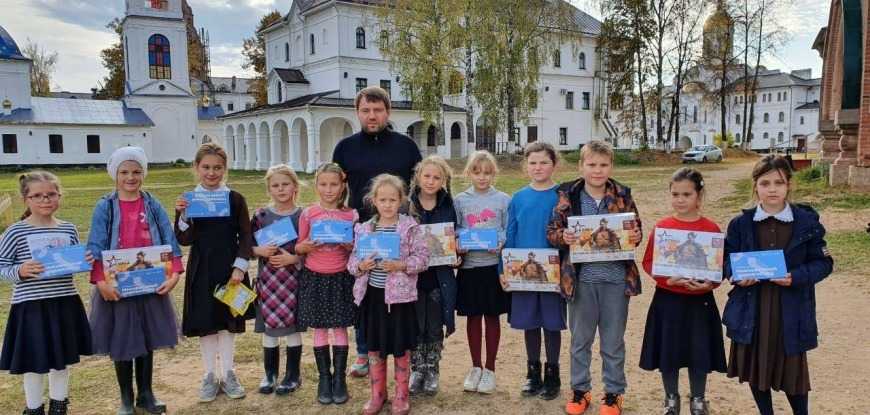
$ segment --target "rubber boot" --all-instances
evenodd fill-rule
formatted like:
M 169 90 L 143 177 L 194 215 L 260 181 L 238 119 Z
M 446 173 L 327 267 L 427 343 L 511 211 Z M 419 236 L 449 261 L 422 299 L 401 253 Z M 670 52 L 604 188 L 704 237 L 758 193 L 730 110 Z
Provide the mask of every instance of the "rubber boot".
M 346 378 L 347 366 L 349 348 L 346 344 L 345 346 L 332 346 L 332 362 L 333 366 L 332 381 L 332 399 L 334 404 L 343 404 L 347 402 L 349 398 L 347 388 Z
M 329 345 L 325 346 L 317 347 L 313 347 L 315 359 L 319 374 L 318 393 L 318 402 L 325 405 L 333 403 L 332 390 L 332 381 L 330 355 Z
M 118 384 L 120 392 L 120 406 L 117 412 L 117 415 L 134 415 L 134 409 L 133 375 L 133 360 L 129 361 L 115 361 L 114 364 Z
M 387 398 L 387 370 L 385 360 L 380 358 L 377 352 L 369 353 L 369 375 L 371 387 L 371 398 L 364 406 L 364 415 L 374 415 L 379 413 L 382 409 Z
M 428 374 L 427 371 L 428 368 L 425 356 L 427 344 L 421 343 L 412 351 L 410 360 L 411 374 L 409 380 L 409 392 L 412 396 L 421 393 L 423 390 L 423 384 Z
M 439 386 L 441 352 L 443 348 L 443 344 L 439 342 L 437 343 L 431 343 L 429 346 L 427 355 L 425 356 L 426 368 L 426 374 L 423 387 L 425 395 L 433 396 L 437 394 Z
M 294 346 L 286 347 L 286 354 L 285 375 L 281 382 L 276 389 L 276 395 L 286 395 L 297 390 L 301 386 L 300 367 L 302 351 L 302 345 Z
M 410 351 L 405 351 L 402 357 L 394 357 L 394 369 L 395 391 L 391 406 L 392 411 L 391 414 L 396 415 L 405 415 L 410 412 L 409 389 L 409 382 L 410 370 L 409 365 L 410 355 Z
M 275 390 L 277 381 L 279 361 L 279 356 L 280 352 L 278 347 L 263 347 L 264 377 L 259 385 L 258 392 L 262 394 L 272 394 Z
M 155 414 L 157 415 L 166 413 L 166 405 L 155 397 L 152 389 L 153 367 L 153 353 L 150 352 L 142 356 L 135 358 L 135 372 L 137 387 L 136 407 L 149 414 Z

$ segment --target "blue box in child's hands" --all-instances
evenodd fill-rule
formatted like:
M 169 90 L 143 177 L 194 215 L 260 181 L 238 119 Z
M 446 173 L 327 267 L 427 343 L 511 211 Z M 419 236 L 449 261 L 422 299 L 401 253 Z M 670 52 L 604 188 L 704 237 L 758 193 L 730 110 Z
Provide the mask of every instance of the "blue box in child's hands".
M 230 216 L 229 197 L 229 191 L 192 191 L 184 193 L 184 198 L 188 201 L 188 206 L 185 211 L 185 215 L 189 218 L 226 217 Z
M 398 260 L 400 257 L 400 236 L 395 233 L 376 232 L 360 236 L 356 243 L 355 249 L 357 257 L 363 259 L 370 257 L 377 259 L 388 260 Z
M 731 280 L 736 281 L 749 279 L 758 280 L 780 279 L 786 277 L 788 273 L 786 267 L 784 255 L 782 250 L 769 250 L 765 251 L 760 251 L 736 253 L 730 253 L 730 263 L 732 275 Z
M 32 252 L 32 258 L 40 263 L 44 268 L 44 272 L 40 274 L 40 278 L 47 279 L 60 277 L 70 275 L 76 273 L 90 271 L 93 267 L 85 260 L 86 252 L 86 245 L 69 245 L 71 246 L 48 247 L 44 247 L 36 249 Z
M 264 246 L 271 245 L 279 247 L 291 241 L 295 240 L 298 236 L 290 218 L 286 218 L 278 221 L 255 232 L 254 236 L 258 246 Z
M 457 234 L 459 238 L 459 247 L 463 250 L 490 250 L 498 248 L 498 230 L 493 228 L 468 228 L 464 229 L 460 229 Z
M 310 232 L 310 240 L 324 243 L 349 243 L 353 242 L 353 223 L 349 221 L 335 220 L 321 220 L 313 223 Z

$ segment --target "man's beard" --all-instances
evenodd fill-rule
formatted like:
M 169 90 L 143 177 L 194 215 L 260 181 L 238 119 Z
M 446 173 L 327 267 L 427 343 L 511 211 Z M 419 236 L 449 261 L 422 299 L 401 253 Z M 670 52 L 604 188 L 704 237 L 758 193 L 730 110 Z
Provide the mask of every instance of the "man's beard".
M 376 126 L 374 130 L 370 130 L 369 125 L 365 124 L 367 125 L 363 125 L 363 131 L 368 134 L 373 135 L 377 135 L 384 131 L 386 128 L 387 124 L 381 124 L 377 126 Z

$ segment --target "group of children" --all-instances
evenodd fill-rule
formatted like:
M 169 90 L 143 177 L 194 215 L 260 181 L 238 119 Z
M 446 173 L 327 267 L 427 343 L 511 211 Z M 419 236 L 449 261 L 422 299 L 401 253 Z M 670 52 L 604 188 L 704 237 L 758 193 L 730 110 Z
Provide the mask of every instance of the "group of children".
M 322 404 L 347 403 L 348 327 L 357 323 L 367 344 L 371 394 L 363 413 L 379 414 L 387 400 L 387 358 L 393 356 L 395 390 L 390 404 L 393 415 L 410 412 L 410 394 L 437 394 L 443 339 L 455 332 L 455 314 L 465 317 L 471 365 L 462 387 L 468 392 L 491 393 L 496 389 L 495 363 L 500 341 L 500 315 L 507 313 L 511 328 L 523 330 L 528 366 L 521 396 L 551 400 L 560 396 L 560 331 L 570 328 L 570 381 L 573 394 L 564 408 L 567 414 L 580 415 L 592 406 L 590 366 L 595 332 L 599 332 L 604 390 L 599 409 L 602 415 L 621 414 L 626 387 L 624 338 L 630 297 L 641 293 L 640 275 L 634 260 L 572 264 L 566 251 L 580 237 L 567 229 L 568 216 L 637 212 L 629 188 L 612 179 L 613 151 L 605 142 L 593 141 L 581 149 L 579 179 L 558 185 L 552 180 L 559 158 L 552 146 L 538 142 L 527 146 L 523 157 L 530 182 L 511 197 L 493 187 L 499 167 L 490 152 L 478 151 L 469 156 L 464 172 L 471 186 L 454 196 L 451 192 L 452 169 L 441 157 L 431 155 L 419 163 L 409 186 L 393 174 L 374 177 L 364 198 L 376 214 L 360 224 L 358 213 L 347 206 L 347 176 L 337 163 L 322 164 L 313 178 L 317 201 L 305 208 L 296 205 L 301 182 L 285 164 L 271 167 L 264 178 L 271 203 L 250 215 L 244 196 L 226 186 L 227 154 L 218 144 L 202 144 L 193 159 L 199 191 L 229 191 L 230 215 L 222 217 L 188 218 L 186 198 L 176 200 L 174 225 L 155 197 L 142 189 L 149 164 L 142 148 L 118 148 L 106 164 L 116 189 L 95 204 L 85 259 L 92 264 L 91 281 L 95 286 L 87 316 L 71 276 L 42 280 L 43 265 L 31 258 L 33 240 L 49 238 L 63 245 L 79 244 L 76 226 L 56 218 L 62 191 L 58 178 L 48 172 L 22 174 L 19 188 L 28 212 L 0 236 L 0 277 L 15 284 L 0 362 L 0 370 L 23 375 L 27 414 L 44 414 L 43 377 L 49 375 L 49 414 L 67 414 L 69 367 L 85 355 L 106 354 L 113 360 L 121 399 L 117 414 L 164 413 L 167 406 L 153 395 L 153 351 L 177 345 L 176 313 L 168 295 L 185 273 L 181 335 L 199 338 L 204 370 L 199 401 L 210 402 L 221 392 L 234 399 L 246 396 L 234 370 L 234 339 L 253 318 L 255 331 L 262 334 L 264 376 L 257 391 L 285 395 L 301 387 L 302 330 L 313 329 L 313 350 L 318 372 L 317 400 Z M 817 214 L 808 207 L 789 202 L 790 166 L 782 157 L 766 156 L 752 170 L 754 206 L 732 220 L 726 232 L 724 278 L 732 276 L 727 253 L 772 249 L 784 249 L 789 277 L 769 282 L 735 281 L 721 320 L 712 291 L 718 285 L 694 279 L 655 276 L 656 288 L 647 318 L 640 360 L 641 369 L 660 370 L 665 393 L 664 414 L 680 414 L 679 369 L 688 368 L 691 389 L 690 410 L 693 415 L 707 414 L 706 376 L 715 370 L 749 383 L 761 414 L 772 414 L 771 389 L 785 392 L 795 414 L 806 414 L 810 386 L 806 352 L 816 346 L 814 285 L 831 273 L 832 263 Z M 103 274 L 101 252 L 111 249 L 144 247 L 168 244 L 172 250 L 171 273 L 155 294 L 123 298 Z M 561 293 L 506 291 L 507 282 L 500 277 L 500 248 L 541 248 L 558 247 L 561 258 Z M 712 232 L 720 228 L 700 213 L 706 185 L 699 171 L 683 168 L 673 174 L 668 187 L 673 214 L 659 221 L 655 227 Z M 456 263 L 428 267 L 429 247 L 419 224 L 454 223 L 457 229 L 490 228 L 498 232 L 498 249 L 464 251 L 460 245 Z M 399 260 L 382 260 L 358 254 L 360 238 L 375 232 L 399 235 Z M 240 283 L 256 291 L 257 301 L 241 316 L 213 297 L 216 288 Z M 252 233 L 288 217 L 298 231 L 298 238 L 281 246 L 258 246 Z M 312 239 L 312 226 L 326 219 L 353 223 L 354 243 L 326 243 Z M 627 242 L 635 247 L 642 242 L 641 225 L 638 219 Z M 650 236 L 642 268 L 652 276 L 652 236 Z M 721 324 L 733 342 L 727 364 Z M 286 349 L 284 376 L 279 382 L 281 337 Z M 258 261 L 255 282 L 248 277 L 249 261 Z M 179 245 L 191 247 L 185 267 Z M 546 363 L 541 362 L 542 341 Z

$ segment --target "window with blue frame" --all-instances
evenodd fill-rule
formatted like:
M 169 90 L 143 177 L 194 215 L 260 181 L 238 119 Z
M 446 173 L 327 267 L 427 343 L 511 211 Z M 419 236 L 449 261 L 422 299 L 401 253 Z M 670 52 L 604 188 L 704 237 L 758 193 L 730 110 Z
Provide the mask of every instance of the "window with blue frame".
M 171 68 L 170 45 L 168 40 L 164 35 L 156 34 L 150 37 L 148 41 L 149 73 L 151 79 L 171 79 Z

